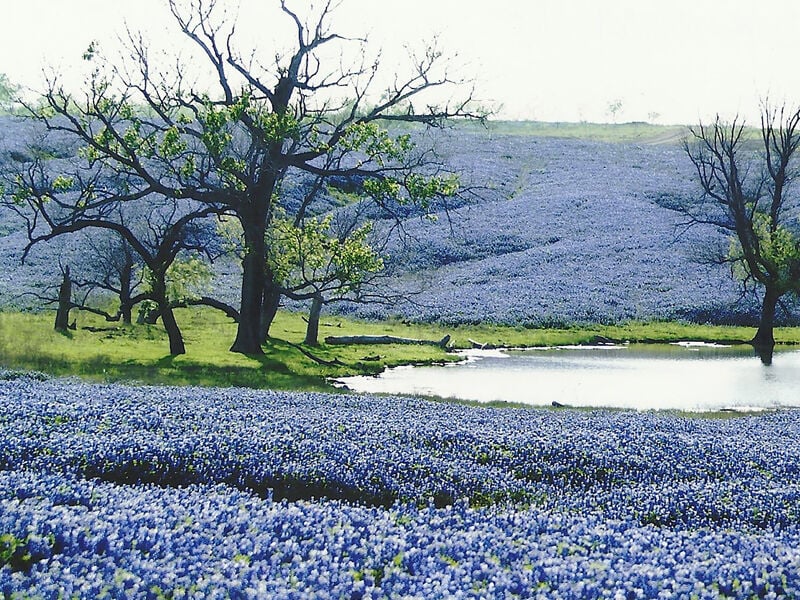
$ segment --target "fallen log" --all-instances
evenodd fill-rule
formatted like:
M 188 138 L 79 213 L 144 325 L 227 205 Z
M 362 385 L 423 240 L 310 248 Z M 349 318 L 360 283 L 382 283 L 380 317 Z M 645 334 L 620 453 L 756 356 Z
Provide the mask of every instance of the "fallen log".
M 431 345 L 446 348 L 451 339 L 450 335 L 446 335 L 440 340 L 428 340 L 400 337 L 385 335 L 377 336 L 363 335 L 361 336 L 329 336 L 324 339 L 326 343 L 334 345 L 359 344 L 369 345 L 378 344 L 400 344 Z
M 498 349 L 496 345 L 489 343 L 482 343 L 474 340 L 468 337 L 468 341 L 469 341 L 473 349 L 487 350 L 491 350 Z

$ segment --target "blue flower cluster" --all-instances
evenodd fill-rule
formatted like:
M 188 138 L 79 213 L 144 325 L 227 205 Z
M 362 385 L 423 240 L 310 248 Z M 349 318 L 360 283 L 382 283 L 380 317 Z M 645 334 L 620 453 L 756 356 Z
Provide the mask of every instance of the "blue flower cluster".
M 790 411 L 720 420 L 691 419 L 671 414 L 627 412 L 477 408 L 400 398 L 204 389 L 102 386 L 18 377 L 0 382 L 0 597 L 269 598 L 780 598 L 800 595 L 800 413 Z

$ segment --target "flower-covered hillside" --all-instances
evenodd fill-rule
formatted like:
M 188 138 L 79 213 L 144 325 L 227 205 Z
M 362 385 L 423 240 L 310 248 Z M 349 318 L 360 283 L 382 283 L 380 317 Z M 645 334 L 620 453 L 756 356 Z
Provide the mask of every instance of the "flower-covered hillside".
M 418 241 L 398 259 L 404 273 L 396 285 L 416 294 L 402 312 L 413 319 L 452 322 L 490 322 L 537 325 L 582 322 L 612 322 L 629 319 L 683 319 L 721 323 L 752 321 L 756 314 L 754 302 L 739 303 L 739 287 L 725 267 L 701 264 L 702 251 L 727 243 L 712 229 L 699 227 L 686 232 L 681 215 L 667 206 L 698 193 L 692 179 L 692 167 L 678 143 L 643 145 L 476 133 L 452 132 L 439 144 L 448 151 L 446 159 L 462 172 L 465 185 L 474 186 L 475 204 L 439 215 L 438 222 L 411 221 L 407 230 Z M 384 308 L 358 307 L 359 314 L 385 316 Z

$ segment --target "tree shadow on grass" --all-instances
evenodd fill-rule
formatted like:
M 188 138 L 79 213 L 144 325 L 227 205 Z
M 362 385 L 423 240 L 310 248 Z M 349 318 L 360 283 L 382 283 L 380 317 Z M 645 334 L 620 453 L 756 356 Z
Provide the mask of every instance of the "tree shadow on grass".
M 236 365 L 215 364 L 211 359 L 204 361 L 202 355 L 192 355 L 191 351 L 180 357 L 167 354 L 151 360 L 132 358 L 115 360 L 103 354 L 77 359 L 35 351 L 26 352 L 24 357 L 0 356 L 2 366 L 9 369 L 40 371 L 53 376 L 76 376 L 89 381 L 108 383 L 130 383 L 152 385 L 189 385 L 207 387 L 241 387 L 259 389 L 318 391 L 332 392 L 337 390 L 327 382 L 323 372 L 304 369 L 303 363 L 309 361 L 295 349 L 280 341 L 265 345 L 265 355 L 249 355 L 246 364 Z
M 157 360 L 155 364 L 158 368 L 174 368 L 175 355 L 165 355 L 165 356 Z
M 179 385 L 194 385 L 216 387 L 241 387 L 262 389 L 332 391 L 336 390 L 320 375 L 313 375 L 294 372 L 282 351 L 273 354 L 269 349 L 265 355 L 246 355 L 249 360 L 253 362 L 252 366 L 238 365 L 216 365 L 209 363 L 194 363 L 185 359 L 177 361 L 178 357 L 167 355 L 157 360 L 147 373 L 140 372 L 139 376 L 149 382 Z

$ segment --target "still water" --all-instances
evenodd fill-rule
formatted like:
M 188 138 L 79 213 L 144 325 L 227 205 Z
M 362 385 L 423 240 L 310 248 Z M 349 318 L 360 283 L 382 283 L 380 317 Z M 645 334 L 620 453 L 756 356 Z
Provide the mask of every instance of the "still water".
M 675 344 L 573 347 L 521 350 L 486 351 L 465 351 L 463 363 L 445 366 L 403 367 L 388 370 L 376 377 L 353 377 L 340 380 L 351 390 L 370 393 L 420 394 L 483 402 L 502 401 L 547 406 L 555 402 L 569 406 L 691 410 L 752 409 L 800 406 L 800 350 L 776 350 L 772 364 L 767 367 L 756 357 L 749 346 L 717 346 L 690 342 Z

